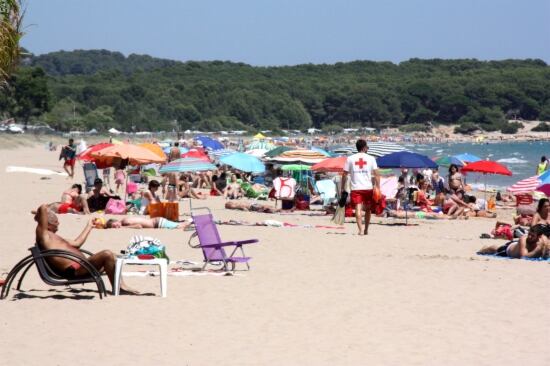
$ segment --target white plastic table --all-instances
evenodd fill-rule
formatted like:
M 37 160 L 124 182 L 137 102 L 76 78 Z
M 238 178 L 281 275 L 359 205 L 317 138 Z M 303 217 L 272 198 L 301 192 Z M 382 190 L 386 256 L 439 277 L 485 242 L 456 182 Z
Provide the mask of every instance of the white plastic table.
M 115 274 L 114 278 L 113 295 L 118 297 L 120 290 L 120 280 L 122 272 L 122 268 L 124 264 L 135 265 L 158 265 L 160 270 L 161 297 L 166 297 L 167 291 L 167 260 L 164 258 L 144 259 L 140 259 L 136 257 L 130 257 L 120 256 L 116 258 Z

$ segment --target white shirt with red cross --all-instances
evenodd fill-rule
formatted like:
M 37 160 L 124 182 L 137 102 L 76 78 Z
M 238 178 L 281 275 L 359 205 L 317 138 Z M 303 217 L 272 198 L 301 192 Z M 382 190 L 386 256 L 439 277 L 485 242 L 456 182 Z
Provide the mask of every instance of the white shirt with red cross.
M 351 190 L 368 190 L 373 189 L 372 179 L 374 170 L 378 169 L 378 167 L 375 158 L 365 153 L 357 153 L 348 157 L 344 166 L 344 170 L 349 174 L 351 182 Z

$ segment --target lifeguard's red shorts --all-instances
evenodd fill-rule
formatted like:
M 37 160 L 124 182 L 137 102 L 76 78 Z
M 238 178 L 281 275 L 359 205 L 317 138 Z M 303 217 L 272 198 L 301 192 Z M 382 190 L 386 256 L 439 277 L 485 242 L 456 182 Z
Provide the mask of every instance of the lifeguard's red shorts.
M 352 190 L 351 193 L 350 198 L 351 202 L 355 205 L 362 203 L 366 206 L 371 206 L 373 203 L 373 190 L 371 189 L 369 190 Z

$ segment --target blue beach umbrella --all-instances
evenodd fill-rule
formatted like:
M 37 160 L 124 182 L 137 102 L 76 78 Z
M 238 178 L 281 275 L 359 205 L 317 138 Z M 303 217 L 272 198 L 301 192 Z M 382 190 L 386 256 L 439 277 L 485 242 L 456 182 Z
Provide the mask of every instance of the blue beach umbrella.
M 396 152 L 377 158 L 377 164 L 379 168 L 426 168 L 437 169 L 438 165 L 427 156 L 415 153 L 404 151 Z
M 469 163 L 476 162 L 482 160 L 481 158 L 472 154 L 467 153 L 463 153 L 463 154 L 454 155 L 453 157 L 463 162 Z
M 447 156 L 445 157 L 441 157 L 433 160 L 440 166 L 444 166 L 447 167 L 454 164 L 460 167 L 464 166 L 465 164 L 460 160 L 455 157 L 451 156 Z
M 237 152 L 230 155 L 227 155 L 220 158 L 220 163 L 230 166 L 234 168 L 245 172 L 256 173 L 261 173 L 265 172 L 265 167 L 263 163 L 257 158 L 251 155 L 239 152 Z
M 217 140 L 211 138 L 207 136 L 198 136 L 194 138 L 196 139 L 194 140 L 200 141 L 202 145 L 205 149 L 214 150 L 219 150 L 224 148 L 223 144 Z
M 182 158 L 173 161 L 161 167 L 159 171 L 160 174 L 168 173 L 187 172 L 210 171 L 216 169 L 216 166 L 213 164 L 204 160 L 195 158 Z

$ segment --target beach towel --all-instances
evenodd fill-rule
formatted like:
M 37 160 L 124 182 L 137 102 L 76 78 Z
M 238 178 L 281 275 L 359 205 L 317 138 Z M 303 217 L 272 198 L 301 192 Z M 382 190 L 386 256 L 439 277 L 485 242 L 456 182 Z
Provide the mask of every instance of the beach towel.
M 53 175 L 68 176 L 68 174 L 64 172 L 60 172 L 52 170 L 47 169 L 31 168 L 25 167 L 11 166 L 7 166 L 6 168 L 6 172 L 8 173 L 21 172 L 37 174 L 42 175 Z

